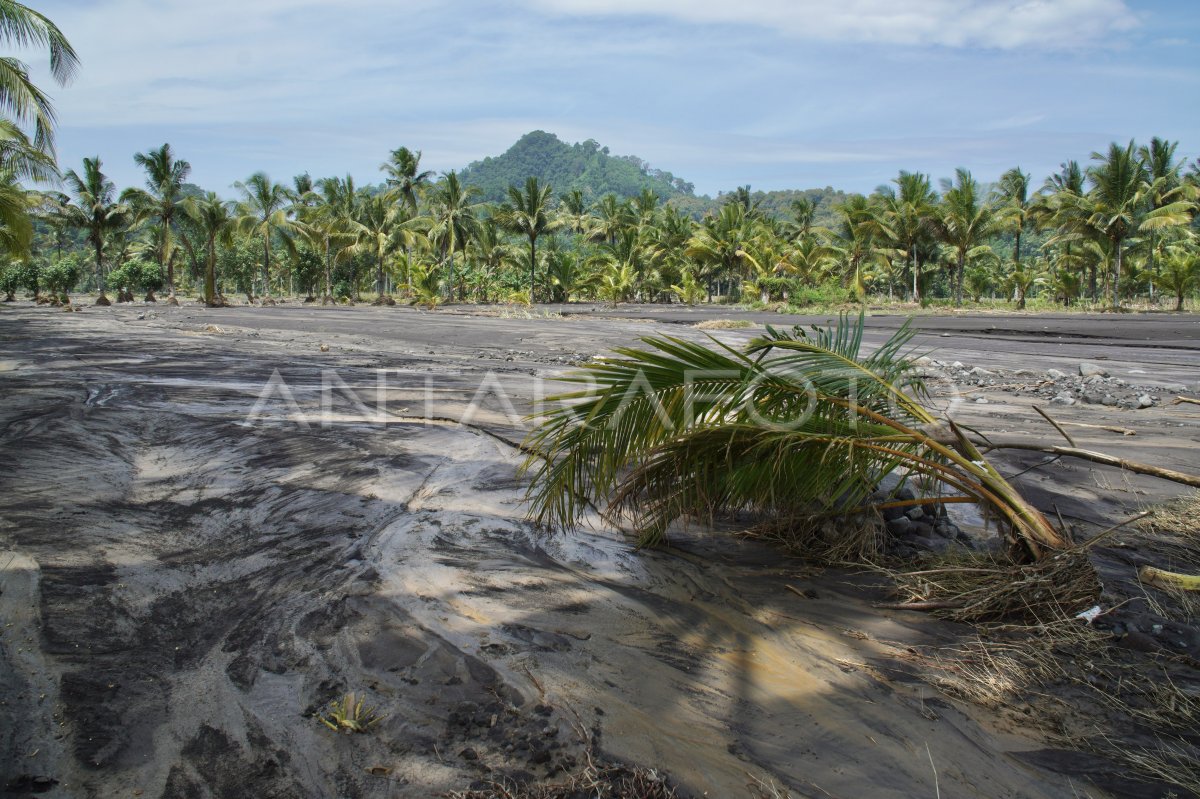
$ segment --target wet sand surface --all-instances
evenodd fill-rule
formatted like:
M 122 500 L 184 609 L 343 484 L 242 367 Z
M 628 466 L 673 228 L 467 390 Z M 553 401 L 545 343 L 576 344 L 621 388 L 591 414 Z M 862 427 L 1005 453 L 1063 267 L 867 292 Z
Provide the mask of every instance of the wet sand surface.
M 905 668 L 900 657 L 909 647 L 954 642 L 965 629 L 909 613 L 872 608 L 887 588 L 868 576 L 812 569 L 758 545 L 700 531 L 678 536 L 667 551 L 638 552 L 623 534 L 602 524 L 550 538 L 524 522 L 517 468 L 523 416 L 568 366 L 649 334 L 704 336 L 688 324 L 727 315 L 710 309 L 555 308 L 562 318 L 504 318 L 491 311 L 303 307 L 291 304 L 273 308 L 117 307 L 74 314 L 26 306 L 0 310 L 0 621 L 0 789 L 54 796 L 298 796 L 428 797 L 497 774 L 540 777 L 581 763 L 589 741 L 608 757 L 665 770 L 687 795 L 740 798 L 754 780 L 770 781 L 800 797 L 1065 797 L 1106 794 L 1020 757 L 1045 747 L 1035 732 L 943 696 Z M 1057 419 L 1137 428 L 1133 438 L 1078 427 L 1078 443 L 1187 471 L 1200 471 L 1200 413 L 1165 404 L 1179 390 L 1194 396 L 1200 381 L 1200 319 L 1194 316 L 1058 317 L 920 317 L 918 344 L 940 358 L 997 371 L 1075 369 L 1084 359 L 1161 390 L 1160 403 L 1143 411 L 1080 405 L 1053 410 Z M 1103 524 L 1178 489 L 1089 464 L 1056 463 L 1026 473 L 1021 488 L 1070 518 Z M 982 430 L 1052 440 L 1029 395 L 967 385 L 956 415 Z M 337 735 L 313 716 L 350 690 L 363 695 L 384 719 L 367 735 Z M 900 319 L 872 317 L 868 343 L 881 341 Z M 1033 454 L 1007 460 L 1016 472 L 1044 459 Z M 715 333 L 735 344 L 753 331 Z M 772 324 L 822 321 L 768 316 Z

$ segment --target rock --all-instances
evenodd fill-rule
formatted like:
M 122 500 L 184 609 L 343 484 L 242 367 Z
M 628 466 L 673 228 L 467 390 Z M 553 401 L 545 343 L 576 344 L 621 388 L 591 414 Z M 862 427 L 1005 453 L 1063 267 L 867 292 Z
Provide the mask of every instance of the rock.
M 973 401 L 977 404 L 988 404 L 988 400 L 986 398 L 982 397 L 978 397 Z
M 951 368 L 957 370 L 962 370 L 966 367 L 960 361 L 956 361 L 951 364 Z
M 1063 393 L 1051 398 L 1050 403 L 1056 405 L 1063 405 L 1067 406 L 1074 405 L 1076 401 L 1069 393 Z
M 1107 370 L 1100 366 L 1089 362 L 1081 362 L 1079 365 L 1079 374 L 1084 377 L 1098 376 L 1105 377 L 1109 374 Z
M 1059 370 L 1055 369 L 1048 369 L 1046 373 L 1047 377 L 1052 380 L 1059 380 L 1067 377 L 1067 374 Z
M 462 750 L 459 754 L 464 760 L 473 761 L 478 759 L 479 757 L 478 753 L 473 748 L 467 747 Z
M 979 377 L 995 376 L 995 373 L 984 369 L 977 366 L 969 370 L 968 374 Z
M 1101 398 L 1101 403 L 1105 406 L 1111 407 L 1117 405 L 1117 398 L 1112 395 L 1107 393 Z
M 319 351 L 324 353 L 325 352 L 329 352 L 329 345 L 324 343 L 321 343 L 319 347 Z
M 1137 398 L 1137 408 L 1142 409 L 1152 407 L 1154 403 L 1151 397 L 1147 394 L 1143 394 Z
M 1088 389 L 1090 390 L 1085 391 L 1082 397 L 1083 402 L 1090 404 L 1101 404 L 1104 396 L 1098 392 Z
M 911 520 L 906 516 L 901 516 L 891 520 L 886 523 L 888 532 L 896 536 L 901 536 L 907 533 L 912 525 Z
M 920 506 L 915 506 L 906 510 L 904 514 L 909 520 L 916 521 L 922 519 L 925 515 L 924 509 Z
M 937 537 L 914 536 L 909 539 L 910 543 L 919 549 L 935 553 L 940 553 L 945 551 L 951 546 L 951 542 L 943 538 Z

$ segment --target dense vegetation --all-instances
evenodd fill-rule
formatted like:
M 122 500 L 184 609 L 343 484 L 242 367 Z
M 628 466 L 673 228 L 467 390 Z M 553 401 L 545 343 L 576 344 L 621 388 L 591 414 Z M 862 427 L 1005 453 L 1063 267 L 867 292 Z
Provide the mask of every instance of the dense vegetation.
M 609 193 L 623 199 L 632 197 L 647 189 L 655 192 L 663 199 L 694 196 L 694 186 L 669 173 L 652 168 L 636 156 L 612 156 L 609 149 L 592 140 L 568 145 L 552 134 L 538 130 L 524 135 L 504 154 L 472 163 L 458 174 L 463 183 L 478 186 L 480 199 L 487 202 L 501 202 L 506 200 L 508 185 L 523 185 L 526 178 L 531 176 L 564 192 L 579 190 L 590 203 Z
M 1196 217 L 1200 164 L 1178 158 L 1176 144 L 1157 138 L 1142 146 L 1113 144 L 1084 163 L 1067 161 L 1040 185 L 1016 166 L 987 187 L 962 168 L 936 188 L 931 176 L 903 171 L 869 196 L 822 190 L 761 193 L 744 186 L 714 199 L 695 196 L 692 185 L 631 156 L 614 156 L 593 140 L 569 145 L 547 132 L 532 131 L 502 155 L 438 177 L 421 168 L 421 152 L 399 146 L 381 166 L 383 185 L 358 187 L 352 178 L 297 176 L 282 184 L 259 172 L 234 185 L 235 200 L 188 183 L 191 166 L 167 144 L 132 156 L 145 173 L 144 186 L 117 190 L 97 156 L 60 173 L 53 151 L 54 112 L 19 60 L 0 58 L 0 289 L 9 300 L 22 291 L 55 303 L 77 288 L 126 301 L 186 287 L 216 305 L 239 293 L 252 302 L 299 293 L 324 302 L 361 300 L 368 289 L 377 303 L 393 303 L 391 294 L 432 307 L 444 301 L 509 302 L 596 300 L 694 303 L 713 300 L 782 305 L 835 304 L 883 297 L 920 303 L 1004 300 L 1021 309 L 1029 302 L 1117 306 L 1136 300 L 1166 301 L 1178 310 L 1200 289 Z M 0 3 L 0 37 L 12 44 L 48 48 L 55 80 L 69 81 L 78 60 L 55 25 L 19 3 Z

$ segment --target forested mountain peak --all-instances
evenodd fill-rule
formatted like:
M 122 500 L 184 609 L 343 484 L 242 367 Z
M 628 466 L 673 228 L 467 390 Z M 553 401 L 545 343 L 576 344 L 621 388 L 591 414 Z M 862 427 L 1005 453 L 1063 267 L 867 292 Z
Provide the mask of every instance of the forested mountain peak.
M 471 163 L 459 175 L 463 183 L 478 186 L 482 193 L 481 200 L 504 201 L 508 185 L 522 186 L 529 175 L 553 186 L 556 196 L 576 188 L 581 190 L 590 201 L 611 193 L 623 198 L 636 196 L 645 189 L 651 189 L 664 199 L 694 195 L 694 186 L 666 171 L 653 168 L 637 156 L 612 155 L 609 149 L 592 139 L 572 144 L 563 141 L 554 134 L 539 129 L 524 135 L 502 155 Z

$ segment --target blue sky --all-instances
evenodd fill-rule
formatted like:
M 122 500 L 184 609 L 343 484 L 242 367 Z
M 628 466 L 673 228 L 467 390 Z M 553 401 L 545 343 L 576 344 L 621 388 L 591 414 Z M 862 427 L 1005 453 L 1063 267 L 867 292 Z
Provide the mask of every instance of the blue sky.
M 281 182 L 307 170 L 315 177 L 350 173 L 361 183 L 379 180 L 378 164 L 400 144 L 424 151 L 423 166 L 442 172 L 503 151 L 526 131 L 545 129 L 570 142 L 590 138 L 696 183 L 697 192 L 712 194 L 748 183 L 757 189 L 834 187 L 867 192 L 905 168 L 943 177 L 964 165 L 985 181 L 1018 164 L 1040 180 L 1068 157 L 1082 160 L 1111 141 L 1160 135 L 1180 142 L 1180 155 L 1200 157 L 1200 4 L 1192 0 L 837 0 L 543 0 L 483 1 L 159 0 L 33 3 L 64 30 L 82 57 L 82 73 L 71 86 L 50 88 L 60 117 L 59 156 L 65 167 L 97 153 L 120 186 L 141 182 L 132 154 L 167 142 L 193 165 L 193 181 L 229 196 L 231 183 L 261 168 Z

